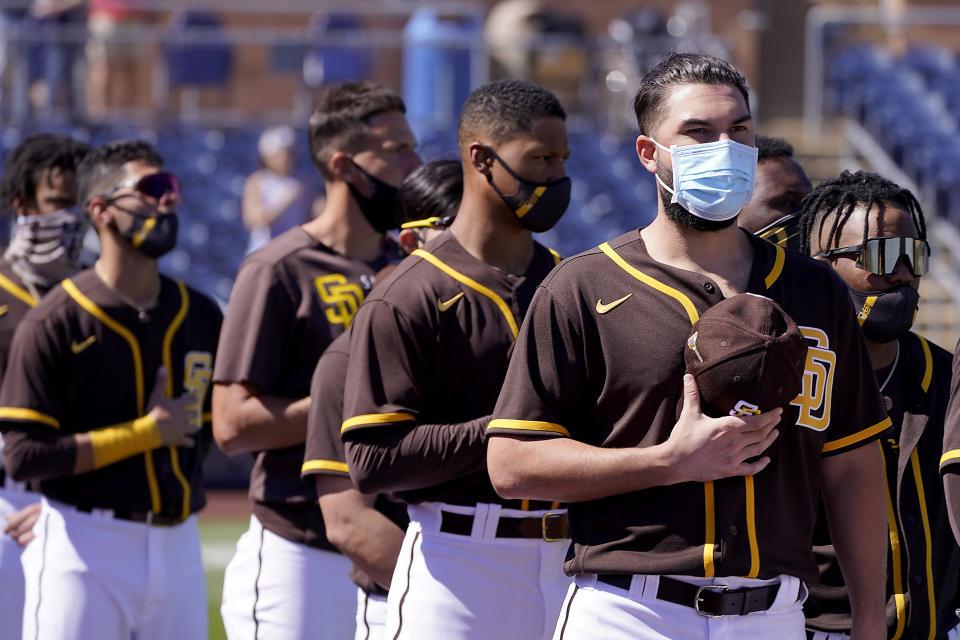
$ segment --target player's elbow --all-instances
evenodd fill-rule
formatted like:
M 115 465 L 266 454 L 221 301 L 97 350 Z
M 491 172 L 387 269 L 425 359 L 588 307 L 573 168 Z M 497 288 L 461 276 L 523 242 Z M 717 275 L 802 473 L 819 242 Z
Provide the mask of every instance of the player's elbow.
M 239 397 L 235 388 L 241 385 L 222 385 L 218 384 L 214 386 L 212 397 L 212 431 L 214 439 L 220 449 L 227 455 L 235 455 L 247 452 L 243 444 L 243 433 L 241 417 L 239 409 L 246 397 Z
M 525 467 L 521 461 L 517 460 L 518 450 L 517 443 L 512 438 L 495 436 L 489 438 L 487 448 L 487 464 L 488 472 L 492 485 L 498 494 L 505 499 L 520 499 L 529 497 L 529 484 L 527 475 L 524 471 Z

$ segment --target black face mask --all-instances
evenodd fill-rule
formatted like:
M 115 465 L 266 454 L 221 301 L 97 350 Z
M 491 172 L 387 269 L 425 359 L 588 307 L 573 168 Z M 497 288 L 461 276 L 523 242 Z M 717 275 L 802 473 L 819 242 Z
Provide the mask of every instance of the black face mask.
M 569 205 L 571 190 L 571 179 L 567 177 L 543 183 L 531 182 L 520 177 L 490 147 L 485 147 L 503 167 L 518 182 L 517 192 L 512 195 L 504 195 L 493 181 L 492 174 L 487 174 L 487 180 L 499 196 L 516 215 L 523 227 L 534 232 L 547 231 L 557 224 Z
M 399 227 L 399 189 L 379 179 L 365 171 L 354 162 L 354 166 L 364 175 L 370 187 L 370 196 L 363 196 L 354 185 L 348 182 L 349 189 L 368 223 L 380 234 Z
M 896 340 L 908 331 L 912 326 L 918 309 L 919 293 L 911 286 L 904 284 L 879 292 L 858 290 L 848 286 L 864 336 L 877 343 L 888 343 Z
M 159 258 L 173 249 L 176 245 L 178 233 L 178 217 L 174 214 L 163 214 L 156 216 L 146 216 L 118 207 L 114 206 L 132 217 L 134 223 L 125 231 L 120 231 L 114 222 L 114 230 L 137 250 L 151 258 Z

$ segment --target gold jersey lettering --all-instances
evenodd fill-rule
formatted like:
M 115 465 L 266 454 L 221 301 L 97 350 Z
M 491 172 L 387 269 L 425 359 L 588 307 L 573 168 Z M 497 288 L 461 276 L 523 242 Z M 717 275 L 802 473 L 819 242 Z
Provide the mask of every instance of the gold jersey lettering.
M 799 326 L 800 331 L 809 343 L 802 383 L 802 391 L 790 404 L 799 408 L 796 424 L 817 431 L 822 431 L 828 427 L 830 422 L 833 384 L 837 358 L 835 352 L 830 349 L 829 338 L 825 332 L 818 328 Z
M 190 351 L 185 355 L 184 366 L 184 387 L 195 399 L 194 404 L 188 407 L 188 411 L 192 411 L 193 415 L 189 421 L 191 426 L 199 427 L 203 425 L 203 407 L 212 376 L 212 356 L 209 352 Z
M 358 307 L 364 300 L 364 289 L 357 284 L 348 282 L 346 277 L 341 274 L 330 274 L 324 276 L 320 276 L 315 279 L 315 284 L 322 302 L 326 305 L 325 312 L 328 322 L 332 325 L 343 324 L 345 329 L 349 328 Z

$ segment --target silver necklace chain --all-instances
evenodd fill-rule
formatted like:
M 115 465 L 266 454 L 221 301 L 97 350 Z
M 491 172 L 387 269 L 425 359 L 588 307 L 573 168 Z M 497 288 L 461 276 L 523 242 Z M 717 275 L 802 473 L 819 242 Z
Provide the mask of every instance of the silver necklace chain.
M 141 321 L 147 321 L 149 318 L 147 311 L 152 309 L 157 303 L 161 288 L 161 284 L 158 276 L 154 292 L 143 304 L 139 304 L 134 300 L 119 290 L 116 285 L 109 276 L 105 273 L 101 265 L 98 260 L 94 265 L 94 271 L 102 282 L 128 306 L 132 308 L 138 312 L 138 316 Z
M 898 363 L 900 351 L 899 340 L 897 343 L 897 348 L 894 360 L 890 370 L 884 382 L 880 385 L 879 390 L 882 392 L 891 379 L 896 368 Z

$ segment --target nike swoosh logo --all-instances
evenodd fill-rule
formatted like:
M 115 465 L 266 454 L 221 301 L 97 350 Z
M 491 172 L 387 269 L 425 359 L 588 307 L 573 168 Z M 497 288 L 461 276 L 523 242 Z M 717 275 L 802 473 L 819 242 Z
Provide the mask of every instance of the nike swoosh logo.
M 73 354 L 79 354 L 84 351 L 88 348 L 96 341 L 96 335 L 92 335 L 81 342 L 73 341 L 71 344 L 71 350 Z
M 460 293 L 446 301 L 441 301 L 438 297 L 437 302 L 437 306 L 440 312 L 444 312 L 448 310 L 453 306 L 464 296 L 464 292 L 460 292 Z
M 603 304 L 602 301 L 598 299 L 596 306 L 596 311 L 600 314 L 604 314 L 610 311 L 628 299 L 633 295 L 628 293 L 627 295 L 619 299 L 614 301 L 607 304 Z

